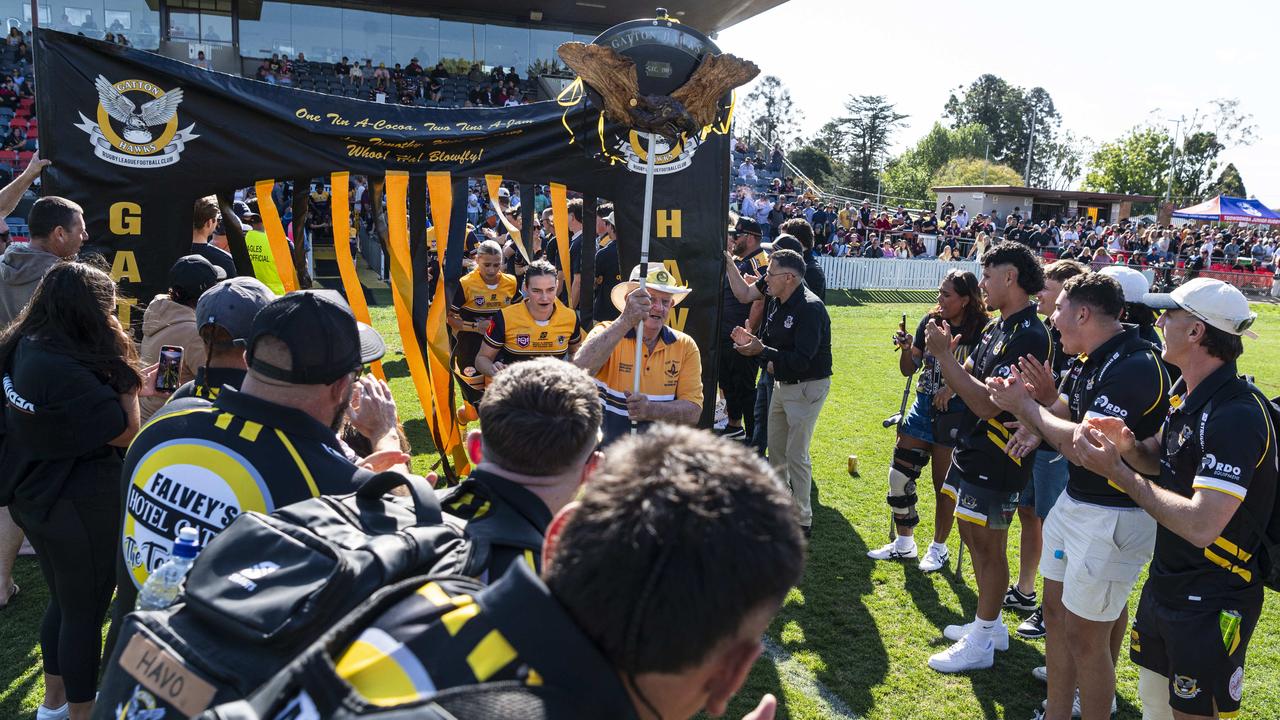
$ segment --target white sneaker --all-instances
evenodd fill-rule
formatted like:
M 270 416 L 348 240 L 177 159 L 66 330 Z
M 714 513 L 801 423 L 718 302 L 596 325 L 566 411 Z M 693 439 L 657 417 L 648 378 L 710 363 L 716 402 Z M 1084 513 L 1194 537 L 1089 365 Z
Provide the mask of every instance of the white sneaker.
M 877 560 L 915 559 L 918 555 L 918 548 L 913 540 L 907 550 L 900 549 L 896 541 L 887 544 L 877 549 L 873 550 L 867 552 L 867 557 Z
M 1047 668 L 1046 666 L 1038 666 L 1033 669 L 1031 673 L 1034 678 L 1039 681 L 1047 684 L 1048 677 Z
M 935 543 L 931 543 L 923 558 L 919 562 L 918 566 L 921 571 L 927 573 L 935 572 L 945 567 L 949 559 L 949 551 L 945 545 L 939 545 Z
M 69 717 L 69 703 L 64 703 L 61 707 L 54 709 L 49 709 L 42 704 L 38 707 L 36 715 L 36 720 L 67 720 Z
M 1073 698 L 1072 713 L 1071 718 L 1082 718 L 1082 713 L 1078 688 Z M 1110 709 L 1111 715 L 1117 714 L 1117 701 L 1114 696 Z M 1047 710 L 1047 698 L 1041 705 L 1041 710 Z
M 946 639 L 953 641 L 958 641 L 963 637 L 968 636 L 975 628 L 977 620 L 965 625 L 949 625 L 944 628 L 943 634 Z M 1009 646 L 1009 633 L 1007 625 L 1000 619 L 994 629 L 993 636 L 994 649 L 998 651 L 1007 651 Z
M 928 664 L 930 668 L 943 673 L 954 673 L 991 668 L 994 662 L 994 647 L 990 641 L 983 643 L 977 640 L 971 635 L 966 635 L 949 648 L 930 657 Z

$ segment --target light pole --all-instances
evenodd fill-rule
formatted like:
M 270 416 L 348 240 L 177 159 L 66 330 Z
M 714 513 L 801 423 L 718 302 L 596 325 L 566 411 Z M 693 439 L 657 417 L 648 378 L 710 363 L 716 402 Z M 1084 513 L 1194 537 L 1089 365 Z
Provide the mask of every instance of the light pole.
M 989 160 L 989 151 L 991 142 L 989 136 L 986 141 L 986 147 L 984 153 L 984 163 L 983 183 L 985 186 L 988 182 Z
M 1030 176 L 1034 144 L 1034 135 L 1037 117 L 1034 107 L 1032 110 L 1028 143 L 1027 157 L 1024 175 L 1024 182 L 1026 186 L 1030 187 Z
M 1178 137 L 1180 133 L 1180 127 L 1186 116 L 1180 116 L 1175 122 L 1175 135 L 1173 141 L 1173 155 L 1170 168 L 1166 194 L 1166 203 L 1171 203 L 1171 198 L 1172 184 L 1176 173 L 1179 151 Z

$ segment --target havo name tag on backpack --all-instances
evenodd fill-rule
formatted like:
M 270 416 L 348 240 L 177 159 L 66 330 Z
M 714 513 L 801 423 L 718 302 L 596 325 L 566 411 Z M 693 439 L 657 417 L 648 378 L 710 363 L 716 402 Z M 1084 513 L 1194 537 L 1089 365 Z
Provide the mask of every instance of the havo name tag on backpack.
M 120 666 L 139 683 L 128 703 L 135 712 L 155 709 L 157 700 L 172 707 L 186 717 L 194 717 L 207 708 L 215 694 L 215 687 L 185 667 L 178 658 L 139 633 L 132 637 L 119 659 Z

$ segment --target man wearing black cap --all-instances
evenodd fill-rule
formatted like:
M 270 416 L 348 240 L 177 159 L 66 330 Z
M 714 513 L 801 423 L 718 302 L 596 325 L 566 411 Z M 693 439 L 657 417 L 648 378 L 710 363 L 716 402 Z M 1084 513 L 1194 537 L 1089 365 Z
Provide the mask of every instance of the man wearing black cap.
M 148 305 L 143 316 L 143 333 L 140 356 L 145 367 L 158 362 L 162 346 L 172 346 L 184 348 L 179 371 L 179 383 L 185 383 L 194 379 L 196 371 L 203 363 L 204 357 L 194 309 L 203 292 L 226 277 L 224 271 L 199 255 L 188 255 L 179 259 L 169 270 L 169 292 L 154 297 Z M 164 404 L 164 396 L 140 398 L 140 417 L 144 423 Z
M 732 286 L 726 282 L 721 320 L 721 347 L 719 355 L 719 384 L 725 400 L 728 422 L 722 434 L 728 438 L 749 442 L 753 436 L 754 424 L 753 402 L 756 390 L 758 362 L 734 351 L 731 333 L 735 327 L 743 326 L 754 332 L 758 330 L 763 313 L 764 302 L 763 298 L 741 303 L 734 295 Z M 745 276 L 761 277 L 767 268 L 768 256 L 760 246 L 761 236 L 760 227 L 755 220 L 740 216 L 734 226 L 729 229 L 729 249 L 739 273 Z
M 258 311 L 275 299 L 275 295 L 261 282 L 251 277 L 237 277 L 219 283 L 201 295 L 195 309 L 196 324 L 204 347 L 203 356 L 204 365 L 197 369 L 194 380 L 183 385 L 170 397 L 171 401 L 193 396 L 213 401 L 223 387 L 240 388 L 247 372 L 244 347 L 249 337 L 253 320 Z
M 386 349 L 375 330 L 357 323 L 336 292 L 304 291 L 282 296 L 259 311 L 252 322 L 246 353 L 248 372 L 239 391 L 225 386 L 213 404 L 193 397 L 168 404 L 137 436 L 126 457 L 123 478 L 126 490 L 117 614 L 128 612 L 148 575 L 167 559 L 173 540 L 182 526 L 198 529 L 202 546 L 244 511 L 271 512 L 279 507 L 320 495 L 352 492 L 372 474 L 349 458 L 335 433 L 347 412 L 361 366 L 381 357 Z M 373 449 L 404 462 L 394 424 L 372 439 Z

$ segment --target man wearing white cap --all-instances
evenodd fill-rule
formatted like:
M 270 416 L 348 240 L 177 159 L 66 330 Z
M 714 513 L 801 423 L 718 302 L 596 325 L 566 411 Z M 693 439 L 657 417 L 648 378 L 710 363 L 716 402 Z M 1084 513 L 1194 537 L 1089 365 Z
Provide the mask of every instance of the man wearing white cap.
M 595 376 L 604 412 L 602 427 L 604 445 L 628 433 L 634 421 L 643 427 L 656 420 L 691 425 L 696 423 L 701 413 L 703 399 L 702 370 L 699 350 L 693 338 L 666 325 L 671 309 L 686 297 L 691 289 L 678 284 L 661 263 L 649 263 L 644 290 L 639 289 L 640 265 L 632 269 L 628 281 L 619 284 L 611 290 L 611 302 L 622 313 L 616 321 L 603 321 L 592 330 L 574 358 L 574 363 Z M 641 323 L 644 346 L 639 394 L 633 394 L 636 333 L 634 328 Z
M 1101 268 L 1098 273 L 1114 278 L 1122 287 L 1125 304 L 1124 322 L 1137 327 L 1139 337 L 1157 347 L 1163 349 L 1163 342 L 1155 330 L 1156 315 L 1152 309 L 1143 304 L 1144 297 L 1151 287 L 1151 281 L 1141 272 L 1126 265 L 1114 265 Z
M 1249 329 L 1256 318 L 1240 290 L 1218 280 L 1196 278 L 1167 294 L 1147 294 L 1145 304 L 1167 310 L 1157 324 L 1165 335 L 1164 358 L 1183 369 L 1183 379 L 1173 387 L 1170 412 L 1159 435 L 1140 441 L 1114 418 L 1088 418 L 1074 438 L 1077 455 L 1085 466 L 1109 479 L 1158 522 L 1153 561 L 1139 603 L 1131 637 L 1131 659 L 1140 667 L 1139 692 L 1146 718 L 1233 717 L 1238 711 L 1245 685 L 1245 653 L 1262 608 L 1265 571 L 1259 556 L 1263 549 L 1263 529 L 1272 525 L 1277 479 L 1277 437 L 1269 404 L 1257 389 L 1237 375 L 1236 360 L 1243 352 L 1242 336 L 1256 337 Z

